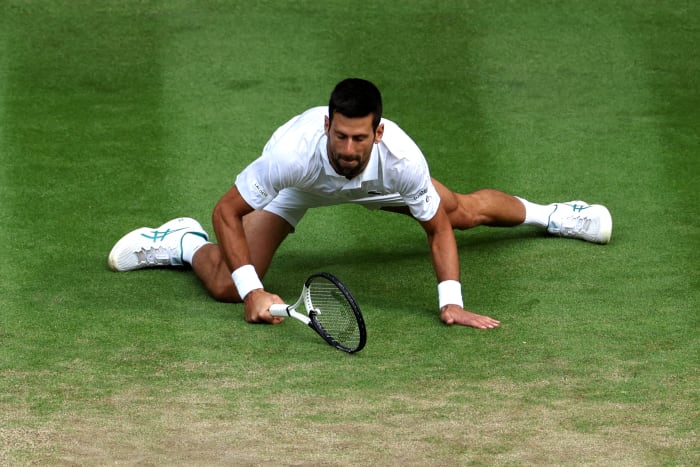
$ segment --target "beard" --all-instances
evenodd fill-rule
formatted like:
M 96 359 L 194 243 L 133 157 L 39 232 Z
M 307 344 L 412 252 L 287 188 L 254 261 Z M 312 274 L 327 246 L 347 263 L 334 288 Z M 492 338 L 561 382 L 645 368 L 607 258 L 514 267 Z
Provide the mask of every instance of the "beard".
M 331 155 L 332 166 L 337 173 L 349 179 L 354 177 L 361 173 L 364 168 L 365 164 L 362 163 L 362 157 L 350 155 L 350 156 L 332 152 Z

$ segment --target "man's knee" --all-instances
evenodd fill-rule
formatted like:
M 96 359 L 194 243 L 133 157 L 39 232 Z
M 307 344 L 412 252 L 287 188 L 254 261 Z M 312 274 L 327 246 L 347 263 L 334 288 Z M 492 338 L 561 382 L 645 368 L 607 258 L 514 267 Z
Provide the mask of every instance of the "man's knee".
M 252 263 L 255 267 L 258 274 L 261 278 L 265 275 L 275 253 L 280 245 L 295 228 L 279 215 L 266 211 L 256 211 L 244 217 L 244 227 Z
M 453 210 L 448 212 L 448 216 L 450 220 L 453 229 L 462 230 L 467 230 L 480 225 L 479 218 L 473 212 L 460 206 Z
M 451 193 L 445 204 L 445 209 L 451 222 L 453 229 L 466 230 L 481 225 L 482 221 L 481 214 L 481 202 L 479 193 L 461 194 Z
M 232 280 L 222 280 L 215 283 L 205 284 L 207 291 L 211 297 L 218 301 L 226 303 L 240 303 L 241 301 L 235 288 L 235 286 Z

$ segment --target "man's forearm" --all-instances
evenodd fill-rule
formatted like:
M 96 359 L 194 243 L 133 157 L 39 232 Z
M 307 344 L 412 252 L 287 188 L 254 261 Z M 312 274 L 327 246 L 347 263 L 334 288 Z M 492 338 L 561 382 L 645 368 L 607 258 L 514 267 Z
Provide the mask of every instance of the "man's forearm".
M 232 273 L 232 279 L 242 300 L 253 290 L 262 289 L 262 284 L 252 263 L 243 223 L 243 217 L 253 210 L 239 194 L 235 186 L 216 204 L 212 218 L 214 229 L 227 266 Z

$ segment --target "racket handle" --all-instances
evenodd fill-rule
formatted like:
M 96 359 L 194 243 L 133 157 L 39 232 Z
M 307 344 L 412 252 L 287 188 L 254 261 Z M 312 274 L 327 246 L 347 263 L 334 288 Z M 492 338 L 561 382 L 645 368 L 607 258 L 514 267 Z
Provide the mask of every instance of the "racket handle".
M 284 304 L 272 304 L 269 309 L 270 312 L 272 316 L 277 317 L 285 317 L 290 316 L 288 310 L 288 305 Z

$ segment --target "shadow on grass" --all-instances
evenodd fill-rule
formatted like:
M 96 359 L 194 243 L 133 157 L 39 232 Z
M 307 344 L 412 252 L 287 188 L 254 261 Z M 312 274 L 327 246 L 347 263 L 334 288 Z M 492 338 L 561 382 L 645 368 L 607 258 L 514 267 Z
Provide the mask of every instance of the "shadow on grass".
M 303 255 L 284 252 L 277 257 L 273 266 L 274 272 L 289 273 L 308 269 L 309 264 L 341 266 L 349 269 L 358 268 L 365 268 L 369 265 L 383 266 L 386 273 L 391 273 L 394 267 L 407 261 L 415 261 L 430 266 L 430 255 L 425 238 L 419 234 L 412 245 L 403 244 L 399 247 L 391 247 L 391 241 L 381 246 L 373 244 L 366 244 L 360 247 L 337 248 L 332 250 L 321 249 L 305 251 Z M 505 229 L 489 229 L 485 228 L 466 232 L 456 232 L 456 236 L 459 253 L 463 258 L 467 252 L 471 256 L 507 246 L 511 247 L 515 244 L 536 240 L 555 239 L 545 235 L 539 230 L 527 228 Z

